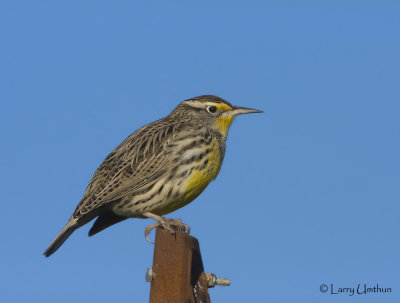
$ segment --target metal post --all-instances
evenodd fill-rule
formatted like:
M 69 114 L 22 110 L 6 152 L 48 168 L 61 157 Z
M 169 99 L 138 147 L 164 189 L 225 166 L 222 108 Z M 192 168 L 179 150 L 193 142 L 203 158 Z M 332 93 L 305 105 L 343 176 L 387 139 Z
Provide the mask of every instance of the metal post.
M 203 266 L 198 240 L 184 232 L 177 231 L 175 235 L 171 235 L 169 231 L 157 227 L 156 233 L 153 263 L 153 267 L 147 271 L 146 280 L 151 281 L 150 298 L 150 303 L 163 303 L 167 302 L 180 303 L 211 303 L 208 291 L 208 281 Z

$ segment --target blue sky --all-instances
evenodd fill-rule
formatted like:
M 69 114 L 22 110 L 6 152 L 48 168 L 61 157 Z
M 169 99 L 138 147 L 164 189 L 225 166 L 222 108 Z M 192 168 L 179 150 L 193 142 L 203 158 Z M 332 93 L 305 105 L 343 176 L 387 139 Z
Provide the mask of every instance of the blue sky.
M 399 90 L 400 70 L 400 7 L 397 1 L 232 1 L 192 3 L 180 1 L 154 1 L 148 5 L 125 1 L 3 1 L 0 5 L 0 130 L 1 142 L 0 157 L 2 193 L 0 301 L 5 302 L 119 302 L 147 302 L 150 285 L 144 281 L 145 270 L 152 265 L 153 246 L 144 241 L 144 228 L 151 220 L 127 220 L 88 239 L 89 224 L 76 231 L 56 254 L 47 259 L 41 254 L 71 215 L 93 173 L 104 158 L 128 135 L 143 125 L 165 116 L 182 100 L 202 94 L 217 94 L 234 104 L 263 110 L 264 114 L 237 117 L 231 129 L 221 174 L 194 203 L 168 216 L 181 218 L 192 227 L 192 234 L 199 239 L 206 271 L 232 279 L 231 287 L 210 289 L 212 302 L 400 302 L 399 192 L 400 172 L 400 94 Z M 320 284 L 333 285 L 334 290 L 365 284 L 392 288 L 393 293 L 358 295 L 320 293 Z

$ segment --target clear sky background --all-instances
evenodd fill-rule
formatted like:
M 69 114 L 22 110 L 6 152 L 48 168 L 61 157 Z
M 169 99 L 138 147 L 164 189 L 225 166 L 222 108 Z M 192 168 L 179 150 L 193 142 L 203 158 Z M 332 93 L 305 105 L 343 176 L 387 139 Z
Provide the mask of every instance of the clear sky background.
M 91 238 L 86 237 L 91 224 L 76 231 L 54 255 L 47 259 L 41 255 L 71 215 L 98 165 L 128 135 L 145 124 L 165 116 L 182 100 L 202 94 L 217 94 L 234 104 L 263 110 L 265 114 L 242 116 L 235 120 L 228 139 L 226 156 L 220 175 L 195 202 L 168 216 L 181 219 L 192 227 L 192 234 L 199 239 L 206 271 L 232 279 L 231 287 L 210 289 L 212 302 L 400 302 L 400 241 L 399 237 L 400 127 L 400 6 L 397 1 L 212 1 L 154 1 L 147 5 L 141 1 L 2 1 L 0 5 L 0 153 L 1 215 L 0 302 L 147 302 L 150 285 L 145 282 L 145 270 L 152 265 L 153 246 L 144 240 L 144 228 L 151 220 L 128 220 L 110 228 Z M 320 284 L 332 284 L 335 288 L 361 285 L 391 287 L 392 294 L 338 295 L 320 293 Z

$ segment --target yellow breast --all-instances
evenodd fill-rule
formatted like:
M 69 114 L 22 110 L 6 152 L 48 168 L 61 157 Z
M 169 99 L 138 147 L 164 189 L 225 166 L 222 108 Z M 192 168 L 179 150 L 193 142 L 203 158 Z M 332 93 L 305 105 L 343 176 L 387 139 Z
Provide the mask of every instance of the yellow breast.
M 152 210 L 153 214 L 162 215 L 167 214 L 176 210 L 186 205 L 194 200 L 207 186 L 217 175 L 221 167 L 222 160 L 217 139 L 214 138 L 211 144 L 212 145 L 207 147 L 213 149 L 208 155 L 208 160 L 207 164 L 204 168 L 198 169 L 194 169 L 185 181 L 181 185 L 179 189 L 178 188 L 179 195 L 169 201 L 166 201 L 157 208 Z
M 209 155 L 207 164 L 205 168 L 199 169 L 194 170 L 187 180 L 182 184 L 184 195 L 184 199 L 187 204 L 197 197 L 218 174 L 220 170 L 222 162 L 221 156 L 217 139 L 213 139 L 211 146 L 212 151 Z

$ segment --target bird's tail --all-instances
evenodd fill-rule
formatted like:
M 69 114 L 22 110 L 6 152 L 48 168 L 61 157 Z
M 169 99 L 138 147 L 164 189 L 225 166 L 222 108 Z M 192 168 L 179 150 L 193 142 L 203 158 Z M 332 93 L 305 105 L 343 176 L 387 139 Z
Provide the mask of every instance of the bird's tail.
M 67 239 L 79 226 L 76 219 L 71 219 L 64 227 L 59 233 L 44 253 L 44 256 L 48 257 L 58 250 L 58 249 Z

